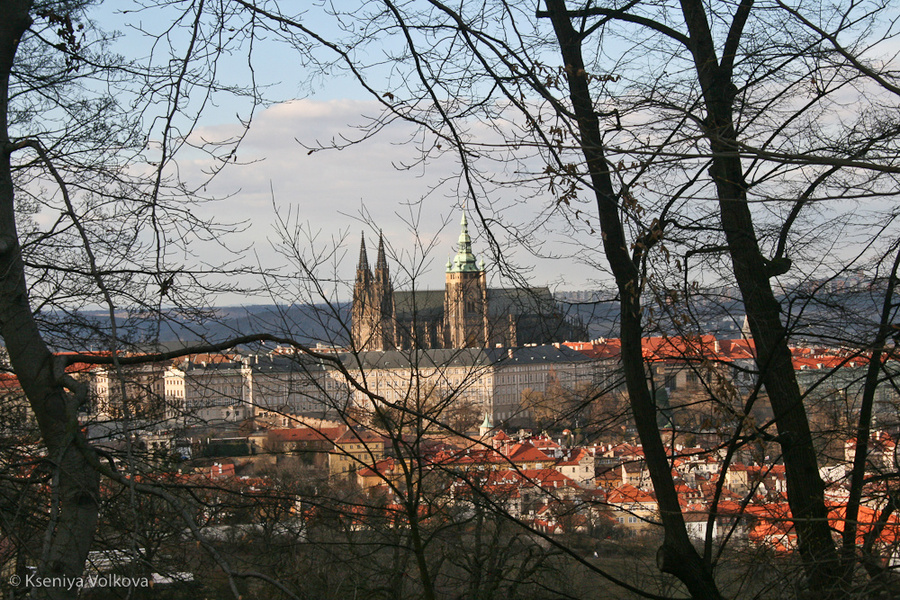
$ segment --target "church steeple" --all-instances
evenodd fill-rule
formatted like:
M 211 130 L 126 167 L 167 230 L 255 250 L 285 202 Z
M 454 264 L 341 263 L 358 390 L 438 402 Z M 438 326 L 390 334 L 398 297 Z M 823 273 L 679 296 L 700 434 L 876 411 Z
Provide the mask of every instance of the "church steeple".
M 488 328 L 488 306 L 485 271 L 483 261 L 479 265 L 473 252 L 465 212 L 460 222 L 461 230 L 458 240 L 457 253 L 448 263 L 446 272 L 445 305 L 444 314 L 446 346 L 452 348 L 475 347 L 483 347 L 489 343 L 490 339 Z
M 364 231 L 361 234 L 361 239 L 359 259 L 357 269 L 357 277 L 359 277 L 359 272 L 364 271 L 369 271 L 369 267 L 367 258 L 366 243 L 365 245 Z
M 356 274 L 351 311 L 352 326 L 351 330 L 353 346 L 358 350 L 365 348 L 371 337 L 374 324 L 371 316 L 373 300 L 371 295 L 372 289 L 372 274 L 368 263 L 364 233 L 361 236 L 360 251 Z
M 485 411 L 484 419 L 479 428 L 479 437 L 484 438 L 488 436 L 493 428 L 489 413 Z
M 383 270 L 387 273 L 387 265 L 385 256 L 385 252 L 383 234 L 379 231 L 379 242 L 377 256 L 376 267 L 376 272 L 379 270 Z
M 742 338 L 746 340 L 751 340 L 753 336 L 751 330 L 748 317 L 745 313 L 745 315 L 742 322 L 741 331 Z
M 379 235 L 378 253 L 374 275 L 369 266 L 365 241 L 363 233 L 361 243 L 351 312 L 353 345 L 356 350 L 386 350 L 395 348 L 395 317 L 392 288 L 385 253 L 383 236 Z
M 379 242 L 374 277 L 374 284 L 373 288 L 374 298 L 378 308 L 375 344 L 382 350 L 394 349 L 396 345 L 396 340 L 394 295 L 385 254 L 384 236 L 379 231 Z
M 368 263 L 366 245 L 363 232 L 361 236 L 359 259 L 357 267 L 356 280 L 354 290 L 354 304 L 356 304 L 358 298 L 362 302 L 362 296 L 367 295 L 372 281 L 372 272 Z
M 465 272 L 474 273 L 484 271 L 476 263 L 476 258 L 472 251 L 471 237 L 468 232 L 466 215 L 463 213 L 461 221 L 461 231 L 458 239 L 457 252 L 454 258 L 448 262 L 447 273 L 460 273 Z

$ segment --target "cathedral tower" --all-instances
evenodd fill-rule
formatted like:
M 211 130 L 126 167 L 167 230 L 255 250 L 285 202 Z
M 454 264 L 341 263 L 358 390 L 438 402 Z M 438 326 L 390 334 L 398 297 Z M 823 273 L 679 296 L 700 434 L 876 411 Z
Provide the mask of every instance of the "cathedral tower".
M 395 329 L 396 316 L 394 306 L 394 293 L 390 279 L 385 253 L 383 235 L 379 232 L 379 244 L 374 276 L 373 292 L 375 297 L 373 299 L 377 308 L 377 319 L 376 330 L 374 334 L 376 347 L 370 348 L 380 350 L 392 350 L 396 348 Z
M 450 348 L 485 347 L 489 340 L 486 278 L 483 260 L 477 265 L 471 246 L 471 239 L 468 232 L 466 217 L 463 213 L 457 253 L 447 264 L 444 308 L 445 330 L 445 345 Z
M 360 252 L 356 275 L 351 313 L 352 323 L 351 332 L 354 350 L 389 350 L 395 348 L 395 320 L 393 292 L 385 255 L 383 237 L 379 237 L 378 253 L 374 276 L 368 264 L 364 235 L 361 240 Z
M 372 333 L 371 310 L 371 293 L 373 276 L 368 264 L 364 234 L 361 238 L 360 252 L 356 275 L 351 313 L 352 324 L 351 328 L 353 348 L 359 350 L 365 348 L 371 338 Z

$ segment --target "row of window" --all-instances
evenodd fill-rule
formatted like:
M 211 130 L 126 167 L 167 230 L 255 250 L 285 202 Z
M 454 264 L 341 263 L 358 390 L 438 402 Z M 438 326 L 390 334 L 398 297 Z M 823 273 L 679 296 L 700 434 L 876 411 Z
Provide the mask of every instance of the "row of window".
M 633 524 L 638 523 L 639 520 L 638 517 L 632 515 L 627 517 L 627 521 L 629 524 Z M 623 524 L 626 522 L 625 517 L 617 517 L 617 521 L 619 524 Z

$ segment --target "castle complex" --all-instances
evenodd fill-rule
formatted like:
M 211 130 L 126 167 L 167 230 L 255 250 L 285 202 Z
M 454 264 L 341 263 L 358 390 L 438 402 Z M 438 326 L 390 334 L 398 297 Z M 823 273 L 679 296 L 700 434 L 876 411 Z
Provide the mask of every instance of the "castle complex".
M 444 290 L 393 291 L 384 250 L 384 240 L 380 236 L 374 273 L 370 270 L 364 238 L 361 244 L 352 304 L 352 346 L 354 350 L 388 350 L 408 348 L 458 348 L 509 347 L 586 339 L 587 335 L 584 325 L 576 320 L 564 317 L 548 288 L 487 288 L 484 260 L 476 261 L 465 215 L 462 216 L 457 252 L 446 264 L 446 284 Z

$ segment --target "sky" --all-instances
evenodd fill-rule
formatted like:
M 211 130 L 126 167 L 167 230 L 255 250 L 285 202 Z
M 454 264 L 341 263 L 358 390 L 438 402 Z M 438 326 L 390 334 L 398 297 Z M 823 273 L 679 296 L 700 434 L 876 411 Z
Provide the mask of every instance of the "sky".
M 416 287 L 441 288 L 444 284 L 444 264 L 454 251 L 465 201 L 459 197 L 454 181 L 458 166 L 450 155 L 405 170 L 397 166 L 416 162 L 415 130 L 407 124 L 395 124 L 371 139 L 342 149 L 310 152 L 306 148 L 361 135 L 357 128 L 378 112 L 377 103 L 350 78 L 338 74 L 314 75 L 301 64 L 301 57 L 264 37 L 255 45 L 254 75 L 268 97 L 280 101 L 258 109 L 233 164 L 221 172 L 203 191 L 223 199 L 203 209 L 225 222 L 243 222 L 246 227 L 229 242 L 233 248 L 247 248 L 246 257 L 251 263 L 287 272 L 292 269 L 272 247 L 279 239 L 279 220 L 302 226 L 311 247 L 339 243 L 338 277 L 353 279 L 361 231 L 369 241 L 369 255 L 374 261 L 377 232 L 382 230 L 396 263 L 392 265 L 400 287 L 409 286 L 411 275 L 402 269 L 416 269 Z M 572 260 L 543 260 L 512 245 L 505 249 L 536 285 L 548 285 L 557 289 L 583 289 L 591 287 L 598 273 Z M 159 14 L 147 12 L 113 12 L 109 2 L 97 7 L 92 15 L 104 28 L 122 32 L 112 49 L 130 57 L 149 52 L 146 39 L 136 33 L 136 28 L 159 30 L 166 25 Z M 248 118 L 248 102 L 220 95 L 202 115 L 191 139 L 222 139 L 241 132 L 240 119 Z M 185 152 L 178 160 L 179 173 L 188 182 L 201 181 L 210 161 L 197 153 Z M 244 58 L 239 52 L 223 60 L 224 77 L 239 82 L 250 79 Z M 469 219 L 475 252 L 491 263 L 479 224 L 470 212 Z M 542 207 L 519 207 L 525 223 Z M 253 303 L 254 299 L 225 297 L 218 303 Z M 313 19 L 312 26 L 334 33 Z M 430 248 L 424 261 L 422 243 Z M 494 273 L 494 285 L 504 285 Z
M 309 56 L 280 44 L 272 33 L 257 30 L 253 43 L 253 71 L 256 85 L 272 103 L 257 107 L 236 157 L 202 192 L 222 199 L 197 210 L 223 221 L 243 223 L 227 244 L 241 249 L 245 263 L 289 277 L 296 268 L 273 248 L 286 232 L 298 254 L 311 260 L 325 279 L 342 279 L 341 299 L 348 299 L 358 255 L 360 232 L 366 233 L 370 259 L 374 260 L 377 232 L 384 232 L 398 289 L 407 289 L 414 277 L 416 288 L 443 288 L 445 260 L 454 253 L 461 213 L 467 208 L 475 253 L 486 258 L 492 285 L 509 285 L 496 275 L 480 223 L 457 186 L 458 165 L 451 152 L 418 164 L 420 139 L 410 124 L 392 124 L 372 138 L 343 148 L 310 152 L 308 148 L 358 138 L 367 118 L 378 114 L 378 103 L 350 78 L 334 68 L 314 69 Z M 531 285 L 547 285 L 556 290 L 584 290 L 607 285 L 599 238 L 590 225 L 573 225 L 557 217 L 544 227 L 544 214 L 555 205 L 554 195 L 541 188 L 492 190 L 481 202 L 490 204 L 533 245 L 527 250 L 505 230 L 495 227 L 507 259 L 528 276 Z M 141 30 L 164 31 L 171 25 L 170 12 L 121 11 L 132 3 L 98 3 L 92 15 L 103 28 L 123 32 L 110 49 L 123 55 L 141 57 L 152 53 L 157 65 L 171 59 L 162 43 L 151 48 Z M 251 114 L 247 99 L 217 92 L 192 128 L 191 141 L 224 139 L 238 135 Z M 365 60 L 380 67 L 368 74 L 378 92 L 402 86 L 389 46 L 369 47 Z M 248 41 L 236 42 L 232 52 L 220 56 L 218 76 L 226 83 L 246 86 L 252 74 L 247 62 Z M 207 157 L 188 150 L 177 158 L 178 173 L 190 185 L 202 181 L 211 164 Z M 627 41 L 638 76 L 673 76 L 657 72 L 666 65 L 644 65 L 658 55 L 642 51 L 640 42 Z M 327 37 L 340 40 L 341 35 L 313 12 L 329 4 L 309 3 L 301 22 Z M 175 47 L 184 48 L 190 23 L 171 29 L 167 39 Z M 497 160 L 496 175 L 519 181 L 519 166 Z M 193 249 L 202 261 L 216 263 L 215 247 L 198 244 Z M 202 87 L 190 91 L 186 113 L 191 113 L 206 92 Z M 265 298 L 225 297 L 215 302 L 233 304 L 265 302 Z M 468 132 L 480 140 L 492 141 L 483 122 Z M 705 210 L 712 197 L 699 196 L 691 207 Z M 541 172 L 544 163 L 530 163 L 524 168 L 532 174 Z M 593 215 L 596 211 L 585 197 L 585 203 L 583 214 Z M 366 22 L 354 14 L 353 27 L 366 28 Z M 193 56 L 201 58 L 208 46 L 193 48 Z M 240 34 L 227 28 L 218 30 L 226 37 Z M 538 259 L 534 254 L 555 255 L 555 260 Z M 547 57 L 548 74 L 553 72 L 555 62 Z M 163 3 L 171 9 L 191 3 Z M 603 54 L 611 52 L 604 37 Z
M 316 266 L 316 274 L 325 280 L 344 280 L 334 288 L 340 300 L 350 298 L 361 233 L 366 235 L 370 260 L 374 261 L 378 233 L 384 232 L 397 288 L 443 288 L 446 259 L 454 253 L 462 211 L 467 210 L 475 254 L 486 259 L 491 286 L 513 285 L 500 277 L 472 205 L 460 191 L 458 162 L 451 152 L 418 163 L 421 140 L 413 126 L 399 121 L 356 145 L 342 143 L 362 136 L 360 128 L 381 111 L 378 102 L 350 77 L 335 68 L 315 69 L 308 55 L 283 45 L 271 32 L 257 31 L 253 43 L 253 71 L 247 65 L 248 42 L 237 43 L 232 53 L 220 56 L 218 76 L 223 82 L 246 86 L 253 74 L 257 86 L 272 103 L 257 108 L 235 158 L 202 192 L 222 200 L 198 209 L 198 213 L 241 225 L 226 243 L 242 250 L 242 259 L 251 266 L 288 277 L 299 269 L 274 248 L 288 235 L 294 252 Z M 490 204 L 511 229 L 493 227 L 506 259 L 533 284 L 560 291 L 611 288 L 600 249 L 601 240 L 590 225 L 569 223 L 557 214 L 545 225 L 546 212 L 556 205 L 556 197 L 545 189 L 521 186 L 490 190 L 478 205 Z M 97 17 L 104 27 L 123 32 L 112 48 L 126 56 L 144 56 L 152 51 L 140 30 L 164 31 L 169 25 L 166 11 L 113 12 L 122 5 L 106 2 L 97 6 Z M 192 141 L 225 139 L 239 135 L 251 112 L 246 99 L 219 92 L 205 108 L 190 137 Z M 365 74 L 379 92 L 403 87 L 389 46 L 369 46 L 364 61 L 381 66 Z M 204 155 L 188 151 L 178 157 L 179 174 L 187 183 L 202 182 L 212 163 Z M 313 2 L 300 21 L 330 40 L 344 36 L 315 11 L 323 6 Z M 521 166 L 500 161 L 487 167 L 498 177 L 519 181 Z M 192 248 L 205 262 L 216 263 L 216 245 L 197 244 Z M 251 298 L 230 296 L 214 300 L 220 304 L 265 303 L 266 295 Z M 186 46 L 187 21 L 167 37 L 177 49 Z M 483 142 L 497 141 L 483 122 L 466 132 Z M 661 67 L 639 63 L 652 58 L 638 54 L 636 68 L 652 77 Z M 596 209 L 582 191 L 580 208 L 583 215 L 595 215 Z M 207 91 L 201 87 L 191 92 L 187 113 Z M 157 63 L 170 57 L 158 44 L 153 50 Z M 523 169 L 540 174 L 545 164 L 533 161 Z M 336 144 L 344 148 L 309 152 L 309 148 Z M 548 72 L 553 72 L 555 57 L 547 57 Z M 318 53 L 315 58 L 326 61 L 332 55 Z

